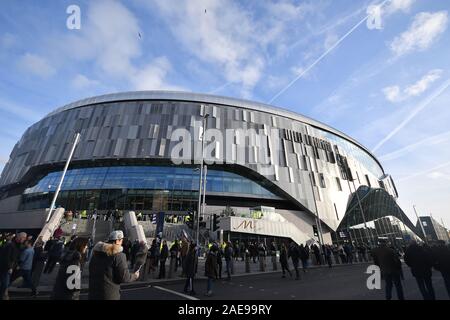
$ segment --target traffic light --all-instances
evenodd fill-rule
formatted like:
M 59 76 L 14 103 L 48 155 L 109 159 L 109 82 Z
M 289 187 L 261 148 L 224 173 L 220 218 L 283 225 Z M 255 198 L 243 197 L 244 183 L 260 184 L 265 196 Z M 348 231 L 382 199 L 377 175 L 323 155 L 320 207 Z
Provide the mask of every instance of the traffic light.
M 200 221 L 199 223 L 199 227 L 202 228 L 206 228 L 206 223 L 207 222 L 203 221 L 203 217 L 200 217 L 199 221 Z
M 317 238 L 318 234 L 318 230 L 316 225 L 313 225 L 313 228 L 314 236 L 316 236 Z
M 213 217 L 213 224 L 212 231 L 215 231 L 219 229 L 220 228 L 219 223 L 220 225 L 219 216 L 216 214 L 214 214 Z

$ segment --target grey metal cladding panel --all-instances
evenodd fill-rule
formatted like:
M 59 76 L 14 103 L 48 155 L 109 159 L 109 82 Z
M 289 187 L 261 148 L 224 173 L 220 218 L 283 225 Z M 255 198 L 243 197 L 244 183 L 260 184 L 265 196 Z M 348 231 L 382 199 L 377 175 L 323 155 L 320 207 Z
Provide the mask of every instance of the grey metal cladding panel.
M 96 141 L 93 153 L 94 158 L 95 157 L 102 157 L 105 153 L 105 144 L 104 140 L 100 139 Z
M 122 145 L 123 141 L 124 140 L 120 138 L 115 140 L 115 148 L 114 146 L 113 156 L 120 156 L 120 152 Z

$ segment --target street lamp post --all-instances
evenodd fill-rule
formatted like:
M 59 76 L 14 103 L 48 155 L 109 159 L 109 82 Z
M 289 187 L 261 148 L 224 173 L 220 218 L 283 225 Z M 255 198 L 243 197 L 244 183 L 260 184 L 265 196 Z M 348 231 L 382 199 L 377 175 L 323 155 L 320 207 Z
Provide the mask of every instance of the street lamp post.
M 202 138 L 201 159 L 200 170 L 199 187 L 198 208 L 197 212 L 196 231 L 196 242 L 198 246 L 199 238 L 199 227 L 200 217 L 202 205 L 201 206 L 202 196 L 203 176 L 204 154 L 205 141 L 206 127 L 207 119 L 209 116 L 209 114 L 205 114 L 203 117 L 202 126 Z
M 80 138 L 80 133 L 76 133 L 73 145 L 67 160 L 60 180 L 57 187 L 52 201 L 50 207 L 49 212 L 46 219 L 46 222 L 48 222 L 54 209 L 56 201 L 60 191 L 63 182 L 69 165 L 73 156 L 76 147 L 79 142 Z
M 324 244 L 323 241 L 322 231 L 320 218 L 317 205 L 314 191 L 314 187 L 312 177 L 313 172 L 311 171 L 309 174 L 310 183 L 311 187 L 314 204 L 315 205 L 316 221 L 318 230 L 318 237 L 321 253 L 323 250 L 322 245 Z
M 201 211 L 203 219 L 205 219 L 205 209 L 206 205 L 205 200 L 206 194 L 207 172 L 207 165 L 204 165 L 203 183 L 203 194 L 202 207 L 202 211 Z

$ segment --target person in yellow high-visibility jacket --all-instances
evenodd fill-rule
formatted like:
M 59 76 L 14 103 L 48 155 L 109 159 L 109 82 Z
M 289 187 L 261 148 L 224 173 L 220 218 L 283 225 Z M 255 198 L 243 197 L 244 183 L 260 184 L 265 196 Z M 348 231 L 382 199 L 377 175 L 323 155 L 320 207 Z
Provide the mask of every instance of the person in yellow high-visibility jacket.
M 87 219 L 87 211 L 86 210 L 82 210 L 80 217 L 81 215 L 81 219 Z

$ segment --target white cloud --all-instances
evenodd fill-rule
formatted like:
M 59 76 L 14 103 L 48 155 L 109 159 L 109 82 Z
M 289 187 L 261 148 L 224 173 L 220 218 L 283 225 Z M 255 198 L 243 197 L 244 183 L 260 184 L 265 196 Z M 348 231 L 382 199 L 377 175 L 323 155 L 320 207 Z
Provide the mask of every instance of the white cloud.
M 405 93 L 409 96 L 418 96 L 420 95 L 427 90 L 432 83 L 441 78 L 442 73 L 443 71 L 439 69 L 436 69 L 431 71 L 421 79 L 415 84 L 405 89 Z
M 42 78 L 47 78 L 55 74 L 56 70 L 50 65 L 46 59 L 40 56 L 31 53 L 27 53 L 21 57 L 18 63 L 19 67 L 25 72 L 33 74 Z
M 378 157 L 379 160 L 384 162 L 397 159 L 405 156 L 412 153 L 420 147 L 421 147 L 423 151 L 423 147 L 438 145 L 450 141 L 450 131 L 446 131 L 446 132 L 431 136 L 408 145 L 401 148 L 397 150 L 383 155 Z
M 100 0 L 91 2 L 86 14 L 86 20 L 82 25 L 81 30 L 73 36 L 69 37 L 70 43 L 69 50 L 74 58 L 82 60 L 89 59 L 94 60 L 103 73 L 113 76 L 123 76 L 132 69 L 131 59 L 138 57 L 141 53 L 138 34 L 139 30 L 138 22 L 135 16 L 124 6 L 120 2 Z
M 328 33 L 325 39 L 324 44 L 324 49 L 327 50 L 334 46 L 339 39 L 339 37 L 334 33 Z
M 414 20 L 409 29 L 394 39 L 390 45 L 390 49 L 394 52 L 396 56 L 401 56 L 414 51 L 422 51 L 428 49 L 446 29 L 448 24 L 448 15 L 447 11 L 441 11 L 436 13 L 422 12 L 414 16 Z
M 410 121 L 414 119 L 416 115 L 428 107 L 429 107 L 432 102 L 447 90 L 450 86 L 450 79 L 449 79 L 443 83 L 443 84 L 427 97 L 417 105 L 414 109 L 410 111 L 406 118 L 398 124 L 396 126 L 390 133 L 377 144 L 372 151 L 374 153 L 382 146 L 407 125 Z
M 155 90 L 159 89 L 174 90 L 183 90 L 183 88 L 178 86 L 169 85 L 164 82 L 164 80 L 167 74 L 171 69 L 171 65 L 169 61 L 166 57 L 158 57 L 149 64 L 140 70 L 137 70 L 134 75 L 132 80 L 135 90 Z
M 385 97 L 388 101 L 393 102 L 400 102 L 408 99 L 412 97 L 416 97 L 427 91 L 434 82 L 441 78 L 443 70 L 439 69 L 435 69 L 430 71 L 424 76 L 414 84 L 408 86 L 402 91 L 399 85 L 386 87 L 382 90 Z
M 142 32 L 139 26 L 139 21 L 133 13 L 118 1 L 99 0 L 91 2 L 86 15 L 86 20 L 82 25 L 81 29 L 77 34 L 68 36 L 68 44 L 65 44 L 67 54 L 76 60 L 94 62 L 94 70 L 99 69 L 99 78 L 106 76 L 110 79 L 126 81 L 134 90 L 155 89 L 170 89 L 179 88 L 166 83 L 166 77 L 171 68 L 169 60 L 165 57 L 160 57 L 138 66 L 136 60 L 142 56 L 142 41 L 138 34 Z M 91 80 L 83 75 L 77 75 L 71 84 L 77 89 L 100 84 L 99 80 Z
M 409 12 L 410 8 L 411 8 L 415 1 L 416 0 L 392 0 L 388 5 L 386 8 L 386 13 L 390 14 L 394 13 L 398 11 Z
M 382 90 L 387 100 L 392 102 L 396 102 L 400 101 L 401 91 L 399 86 L 388 86 L 390 87 L 386 87 Z
M 198 1 L 180 1 L 174 2 L 158 0 L 155 4 L 175 36 L 186 48 L 200 60 L 214 64 L 224 71 L 225 80 L 235 83 L 241 83 L 246 91 L 251 89 L 260 78 L 264 62 L 258 50 L 258 43 L 257 38 L 260 33 L 249 15 L 235 4 L 221 0 L 215 0 L 206 2 Z
M 432 179 L 436 179 L 445 178 L 449 180 L 450 180 L 450 175 L 447 175 L 441 172 L 438 171 L 434 171 L 430 173 L 426 176 Z
M 101 83 L 100 82 L 96 80 L 92 80 L 81 74 L 77 74 L 74 78 L 71 83 L 74 88 L 77 89 L 83 89 L 95 87 L 99 85 Z
M 164 20 L 178 42 L 191 54 L 203 64 L 211 65 L 214 73 L 220 75 L 224 80 L 241 88 L 241 95 L 249 97 L 253 88 L 262 78 L 264 70 L 269 62 L 268 56 L 276 56 L 285 51 L 292 38 L 292 32 L 287 32 L 295 23 L 297 30 L 299 21 L 308 13 L 312 12 L 313 4 L 295 4 L 290 1 L 274 1 L 254 2 L 251 6 L 253 10 L 249 9 L 247 5 L 225 0 L 212 0 L 208 1 L 194 0 L 173 1 L 157 0 L 149 4 L 143 1 L 153 13 L 155 9 Z

